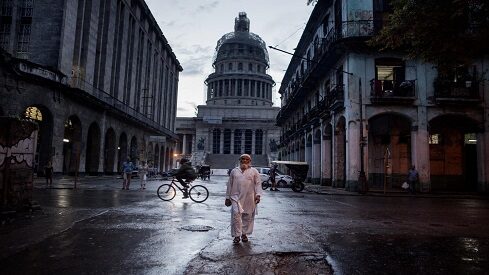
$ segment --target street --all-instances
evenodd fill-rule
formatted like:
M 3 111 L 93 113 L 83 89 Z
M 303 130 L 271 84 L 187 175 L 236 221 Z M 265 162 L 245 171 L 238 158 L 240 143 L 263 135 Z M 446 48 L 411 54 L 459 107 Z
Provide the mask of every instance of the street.
M 209 188 L 210 195 L 208 200 L 201 204 L 182 198 L 181 192 L 170 202 L 161 201 L 156 195 L 156 188 L 164 181 L 149 181 L 146 190 L 137 190 L 140 180 L 134 179 L 130 190 L 121 190 L 120 180 L 107 180 L 81 183 L 78 190 L 67 189 L 65 184 L 49 190 L 38 184 L 34 191 L 34 199 L 40 203 L 42 210 L 13 220 L 0 227 L 0 265 L 4 274 L 267 274 L 489 274 L 489 201 L 485 197 L 462 198 L 447 198 L 433 197 L 318 194 L 308 191 L 297 194 L 286 188 L 278 192 L 264 191 L 250 242 L 233 245 L 229 224 L 230 218 L 229 209 L 224 206 L 226 176 L 213 176 L 210 181 L 195 181 Z

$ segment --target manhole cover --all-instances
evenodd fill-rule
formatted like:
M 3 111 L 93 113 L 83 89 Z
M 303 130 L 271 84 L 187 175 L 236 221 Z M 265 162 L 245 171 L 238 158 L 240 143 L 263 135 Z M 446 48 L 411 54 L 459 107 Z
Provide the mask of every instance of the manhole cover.
M 188 226 L 184 226 L 179 229 L 190 231 L 197 232 L 203 232 L 208 231 L 214 229 L 213 227 L 202 225 L 190 225 Z

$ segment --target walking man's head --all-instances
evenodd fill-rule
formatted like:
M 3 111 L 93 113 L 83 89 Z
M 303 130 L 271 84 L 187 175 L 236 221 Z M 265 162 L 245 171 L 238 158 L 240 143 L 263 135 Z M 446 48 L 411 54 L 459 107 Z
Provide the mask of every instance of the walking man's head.
M 251 156 L 248 154 L 242 154 L 239 159 L 240 161 L 240 168 L 243 169 L 248 169 L 251 165 Z

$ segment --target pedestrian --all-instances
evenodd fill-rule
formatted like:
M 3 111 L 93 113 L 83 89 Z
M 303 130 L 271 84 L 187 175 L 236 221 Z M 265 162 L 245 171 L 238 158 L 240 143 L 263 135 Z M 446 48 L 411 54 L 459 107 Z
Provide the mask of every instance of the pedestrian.
M 261 182 L 259 173 L 255 168 L 251 167 L 251 157 L 247 154 L 242 154 L 239 159 L 240 163 L 239 167 L 237 167 L 231 170 L 229 179 L 227 185 L 225 204 L 227 206 L 231 206 L 231 234 L 234 238 L 233 243 L 237 244 L 241 241 L 248 242 L 248 235 L 251 235 L 253 231 L 255 216 L 257 212 L 257 205 L 260 201 L 262 192 Z
M 183 194 L 184 192 L 183 199 L 189 198 L 188 197 L 188 189 L 189 185 L 188 183 L 196 179 L 197 178 L 197 174 L 191 164 L 188 160 L 189 159 L 182 158 L 180 161 L 180 166 L 179 168 L 173 175 L 180 183 L 184 188 Z
M 416 192 L 416 183 L 417 183 L 419 179 L 419 175 L 417 170 L 415 169 L 415 165 L 412 165 L 410 169 L 408 171 L 407 178 L 407 182 L 409 185 L 409 187 L 410 193 L 415 194 Z
M 145 188 L 149 169 L 149 167 L 147 163 L 148 162 L 142 161 L 141 167 L 139 169 L 141 184 L 141 190 L 147 189 Z
M 123 185 L 122 190 L 129 190 L 130 180 L 131 182 L 132 173 L 134 169 L 134 166 L 129 157 L 127 157 L 126 161 L 122 163 L 123 179 Z
M 44 172 L 46 180 L 46 186 L 48 187 L 52 187 L 52 183 L 53 171 L 52 161 L 50 159 L 47 164 L 46 164 L 44 168 Z
M 277 172 L 277 164 L 273 164 L 269 170 L 269 179 L 271 183 L 271 187 L 270 191 L 280 191 L 277 188 L 276 178 Z

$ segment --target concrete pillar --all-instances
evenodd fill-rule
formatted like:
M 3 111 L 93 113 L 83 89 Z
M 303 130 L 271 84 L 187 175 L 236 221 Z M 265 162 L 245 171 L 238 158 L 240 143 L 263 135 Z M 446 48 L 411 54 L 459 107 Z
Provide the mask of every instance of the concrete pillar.
M 316 184 L 320 183 L 321 173 L 321 165 L 322 161 L 321 156 L 321 139 L 320 135 L 318 140 L 316 137 L 316 130 L 313 130 L 313 138 L 312 151 L 313 157 L 312 155 L 313 171 L 312 176 L 313 180 Z
M 252 132 L 252 144 L 251 153 L 254 154 L 255 154 L 256 140 L 256 129 L 253 129 Z
M 235 129 L 231 129 L 231 136 L 230 153 L 233 154 L 234 154 L 234 140 L 235 132 L 234 134 Z
M 241 145 L 240 154 L 243 154 L 244 153 L 245 143 L 245 129 L 242 130 L 241 141 Z
M 213 142 L 214 144 L 213 137 L 213 130 L 214 130 L 213 128 L 209 128 L 208 137 L 209 135 L 208 141 L 209 139 L 209 146 L 207 148 L 207 153 L 212 154 L 213 152 Z
M 414 164 L 419 174 L 419 178 L 420 186 L 422 192 L 427 192 L 431 191 L 430 171 L 429 142 L 429 133 L 427 129 L 425 124 L 412 127 L 411 136 L 411 154 L 412 164 Z
M 220 139 L 219 150 L 219 154 L 223 154 L 224 144 L 224 129 L 221 129 L 220 134 Z
M 184 156 L 186 153 L 186 134 L 183 134 L 182 143 L 182 152 L 181 152 Z
M 234 95 L 232 96 L 237 96 L 238 94 L 238 79 L 233 79 L 235 84 L 234 87 Z

